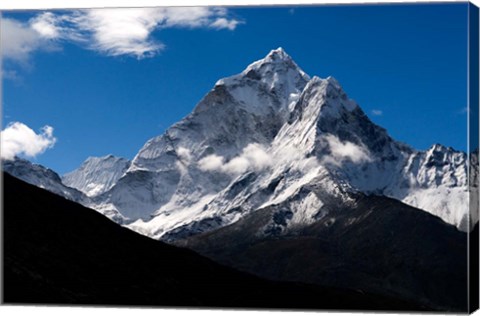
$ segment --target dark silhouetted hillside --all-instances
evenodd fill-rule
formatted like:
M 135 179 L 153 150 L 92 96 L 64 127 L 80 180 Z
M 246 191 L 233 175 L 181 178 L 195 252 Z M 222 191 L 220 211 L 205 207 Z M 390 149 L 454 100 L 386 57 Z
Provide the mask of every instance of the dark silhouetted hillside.
M 4 295 L 3 302 L 11 304 L 70 304 L 172 306 L 265 308 L 380 309 L 407 310 L 419 310 L 423 307 L 395 299 L 347 290 L 328 288 L 291 283 L 267 281 L 220 265 L 189 250 L 178 248 L 147 238 L 114 223 L 100 214 L 44 190 L 25 183 L 4 173 Z

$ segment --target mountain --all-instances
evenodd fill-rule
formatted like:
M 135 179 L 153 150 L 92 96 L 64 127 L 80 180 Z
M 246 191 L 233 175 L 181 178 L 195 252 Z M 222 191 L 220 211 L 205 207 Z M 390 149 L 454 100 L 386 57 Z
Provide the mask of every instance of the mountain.
M 140 235 L 116 224 L 92 210 L 15 178 L 8 174 L 4 174 L 3 253 L 3 302 L 10 304 L 76 304 L 115 305 L 225 307 L 250 308 L 301 308 L 393 310 L 428 310 L 428 307 L 389 297 L 361 292 L 353 290 L 265 280 L 215 263 L 189 250 L 175 247 Z
M 83 192 L 65 184 L 61 177 L 54 171 L 41 165 L 33 163 L 27 160 L 17 157 L 12 160 L 2 160 L 2 165 L 3 171 L 11 175 L 28 183 L 47 190 L 64 198 L 81 204 L 87 206 L 92 204 L 91 198 Z M 125 222 L 125 218 L 117 210 L 103 211 L 102 214 L 106 216 L 117 223 L 122 224 Z M 105 171 L 99 172 L 101 174 L 105 174 Z
M 73 188 L 64 185 L 60 177 L 57 173 L 50 169 L 38 164 L 35 164 L 27 160 L 16 157 L 12 160 L 2 160 L 2 165 L 3 171 L 15 177 L 35 186 L 46 189 L 54 193 L 67 199 L 81 203 L 86 203 L 87 198 L 83 193 Z
M 347 206 L 333 207 L 314 223 L 298 225 L 288 224 L 296 215 L 287 203 L 270 206 L 249 214 L 233 224 L 205 233 L 178 240 L 173 244 L 192 249 L 220 263 L 269 279 L 357 289 L 365 292 L 391 296 L 448 311 L 464 312 L 468 310 L 468 262 L 467 234 L 459 231 L 453 226 L 445 223 L 439 218 L 390 198 L 358 194 L 351 197 L 354 202 Z M 298 203 L 307 199 L 296 198 Z M 478 223 L 476 229 L 478 239 Z M 315 193 L 317 188 L 311 188 Z
M 109 155 L 102 157 L 89 157 L 78 169 L 66 174 L 62 178 L 62 182 L 68 186 L 76 189 L 84 193 L 88 196 L 93 196 L 98 195 L 110 189 L 124 174 L 130 165 L 130 160 Z
M 474 229 L 478 232 L 478 212 L 469 212 L 469 203 L 477 201 L 478 153 L 468 154 L 437 144 L 422 152 L 393 139 L 385 129 L 373 123 L 333 77 L 323 79 L 306 75 L 281 47 L 249 66 L 239 74 L 219 80 L 188 116 L 145 144 L 131 162 L 111 157 L 91 159 L 63 180 L 89 194 L 79 203 L 96 210 L 127 228 L 153 238 L 149 243 L 166 247 L 162 242 L 192 249 L 222 264 L 273 282 L 295 284 L 312 289 L 325 289 L 325 299 L 337 291 L 367 295 L 369 304 L 372 297 L 393 298 L 428 309 L 461 312 L 467 311 L 468 233 Z M 176 276 L 191 268 L 192 257 L 185 258 L 185 270 L 174 272 L 163 251 L 147 246 L 133 232 L 127 232 L 140 241 L 130 248 L 129 242 L 117 236 L 114 242 L 104 235 L 90 237 L 108 244 L 104 248 L 87 238 L 89 245 L 97 247 L 91 257 L 97 264 L 97 254 L 104 252 L 120 265 L 99 256 L 117 276 L 128 274 L 122 267 L 142 266 L 131 281 L 135 287 L 166 294 L 144 283 L 152 274 L 160 278 L 162 269 Z M 91 219 L 83 223 L 94 233 L 117 234 Z M 197 298 L 196 287 L 182 281 L 181 285 L 192 289 L 187 296 Z M 111 302 L 112 297 L 89 289 L 88 293 Z M 90 279 L 92 265 L 86 270 L 82 270 L 81 279 Z M 115 284 L 112 293 L 132 291 Z M 48 271 L 28 271 L 29 275 L 48 275 Z M 158 251 L 158 258 L 151 258 L 147 251 Z M 276 293 L 277 303 L 289 298 Z M 139 262 L 119 260 L 118 254 Z M 104 283 L 110 283 L 114 277 L 109 274 Z M 50 222 L 62 214 L 53 213 Z M 162 288 L 164 279 L 155 279 Z M 90 255 L 84 247 L 80 255 Z M 24 263 L 40 261 L 23 259 Z M 138 298 L 131 302 L 147 302 Z M 175 277 L 170 284 L 177 284 Z
M 280 48 L 270 52 L 265 58 L 251 64 L 241 73 L 218 81 L 188 116 L 172 126 L 163 134 L 148 141 L 134 158 L 124 175 L 106 192 L 94 196 L 89 206 L 104 213 L 117 212 L 123 216 L 125 225 L 150 237 L 171 241 L 226 226 L 264 208 L 282 203 L 288 205 L 293 214 L 286 226 L 311 224 L 327 214 L 334 204 L 347 205 L 353 203 L 350 195 L 359 193 L 390 197 L 434 215 L 464 231 L 469 231 L 478 220 L 477 214 L 470 217 L 468 210 L 467 154 L 437 144 L 425 151 L 416 150 L 391 138 L 386 130 L 374 124 L 354 101 L 350 99 L 333 76 L 323 79 L 306 75 L 285 51 Z M 317 187 L 316 194 L 308 190 L 312 186 Z

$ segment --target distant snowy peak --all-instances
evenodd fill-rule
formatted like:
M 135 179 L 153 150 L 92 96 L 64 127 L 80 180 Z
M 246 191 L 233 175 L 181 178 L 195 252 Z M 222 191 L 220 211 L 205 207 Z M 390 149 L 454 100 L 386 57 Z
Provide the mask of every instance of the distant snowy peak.
M 92 199 L 83 192 L 67 185 L 63 183 L 61 178 L 57 173 L 50 169 L 38 164 L 35 164 L 27 160 L 16 157 L 12 160 L 2 160 L 2 165 L 3 171 L 21 180 L 51 192 L 67 199 L 98 210 L 98 205 L 93 202 Z M 99 211 L 104 215 L 117 223 L 122 224 L 125 220 L 124 216 L 115 210 L 109 210 L 105 211 Z
M 430 179 L 427 183 L 428 186 L 441 185 L 447 185 L 451 187 L 458 186 L 465 186 L 468 184 L 467 171 L 468 166 L 467 161 L 467 154 L 463 152 L 454 150 L 453 148 L 437 144 L 435 144 L 424 153 L 424 169 L 430 169 Z M 444 176 L 443 178 L 439 179 L 440 174 Z
M 14 160 L 8 160 L 2 161 L 3 170 L 13 176 L 33 185 L 44 189 L 73 201 L 81 203 L 85 202 L 86 198 L 82 192 L 64 185 L 59 175 L 52 170 L 38 164 L 35 164 L 27 160 L 16 157 Z
M 88 197 L 96 196 L 105 192 L 108 190 L 123 176 L 130 165 L 130 160 L 109 155 L 102 157 L 90 157 L 77 169 L 64 175 L 62 179 L 64 184 L 68 186 L 84 192 Z

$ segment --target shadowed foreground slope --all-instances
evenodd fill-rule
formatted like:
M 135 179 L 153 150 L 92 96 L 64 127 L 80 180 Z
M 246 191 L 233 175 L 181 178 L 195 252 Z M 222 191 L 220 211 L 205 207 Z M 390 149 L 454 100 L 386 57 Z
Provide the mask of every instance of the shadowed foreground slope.
M 290 283 L 268 281 L 221 266 L 189 250 L 174 247 L 145 237 L 119 226 L 96 212 L 14 178 L 4 173 L 4 303 L 127 305 L 165 306 L 255 307 L 260 308 L 388 309 L 401 310 L 418 310 L 422 307 L 394 299 L 346 290 L 326 288 Z
M 353 289 L 413 301 L 435 309 L 466 312 L 468 304 L 467 235 L 433 215 L 386 197 L 358 195 L 353 205 L 336 205 L 323 217 L 310 225 L 299 226 L 278 234 L 271 234 L 271 222 L 290 211 L 287 207 L 280 204 L 251 213 L 235 223 L 217 230 L 178 241 L 177 245 L 187 247 L 228 266 L 273 280 L 309 283 L 324 286 Z

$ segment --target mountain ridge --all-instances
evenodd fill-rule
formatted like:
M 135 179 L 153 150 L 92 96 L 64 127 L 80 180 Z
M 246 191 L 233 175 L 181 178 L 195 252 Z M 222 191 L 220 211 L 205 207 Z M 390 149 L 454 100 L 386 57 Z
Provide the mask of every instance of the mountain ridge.
M 344 309 L 361 309 L 430 310 L 431 307 L 380 295 L 357 292 L 353 290 L 265 280 L 218 264 L 190 250 L 176 247 L 145 237 L 113 223 L 97 212 L 17 179 L 9 174 L 3 174 L 5 186 L 3 257 L 3 301 L 10 304 L 73 305 L 122 306 L 157 306 L 253 308 Z
M 79 168 L 62 176 L 62 182 L 68 186 L 84 192 L 89 197 L 101 194 L 109 190 L 120 178 L 126 171 L 130 165 L 130 161 L 126 159 L 110 155 L 100 157 L 88 157 Z
M 2 170 L 11 175 L 35 186 L 46 189 L 56 194 L 68 199 L 82 204 L 86 202 L 87 197 L 79 190 L 65 185 L 62 181 L 61 177 L 54 171 L 39 164 L 36 164 L 24 159 L 15 156 L 13 160 L 2 160 Z
M 352 202 L 347 205 L 329 203 L 331 209 L 315 214 L 317 220 L 309 222 L 297 222 L 295 210 L 286 203 L 270 206 L 249 214 L 238 221 L 218 229 L 179 238 L 172 236 L 173 244 L 192 249 L 218 262 L 268 279 L 301 282 L 326 286 L 331 285 L 354 288 L 364 291 L 391 295 L 446 310 L 465 310 L 467 306 L 467 235 L 429 213 L 410 207 L 396 200 L 380 196 L 359 195 L 352 196 Z M 300 201 L 308 201 L 310 194 L 318 192 L 313 188 L 296 198 Z M 172 231 L 168 234 L 183 233 L 180 231 Z
M 348 192 L 391 197 L 437 216 L 463 231 L 469 231 L 478 220 L 478 214 L 469 215 L 468 211 L 467 154 L 437 144 L 425 151 L 419 151 L 393 139 L 385 129 L 372 122 L 355 101 L 351 100 L 334 77 L 324 79 L 306 74 L 281 47 L 272 51 L 264 58 L 254 62 L 241 73 L 219 80 L 187 116 L 172 126 L 163 134 L 148 140 L 125 169 L 93 187 L 103 189 L 93 193 L 86 190 L 87 182 L 83 181 L 83 190 L 89 197 L 84 204 L 137 231 L 157 239 L 175 229 L 190 227 L 197 233 L 218 228 L 232 223 L 250 213 L 295 197 L 303 188 L 319 181 L 325 192 L 322 197 L 310 196 L 309 201 L 318 207 L 333 199 L 339 199 L 344 203 L 349 203 Z M 308 222 L 315 219 L 306 205 L 298 208 L 298 216 L 308 216 L 302 220 Z M 99 167 L 98 163 L 88 171 L 96 175 Z
M 317 174 L 329 174 L 334 178 L 327 181 L 341 184 L 345 189 L 373 194 L 383 194 L 421 208 L 464 230 L 468 230 L 468 215 L 461 203 L 467 198 L 466 181 L 466 155 L 450 150 L 432 153 L 417 151 L 392 139 L 384 129 L 371 122 L 357 104 L 347 96 L 335 78 L 323 79 L 306 75 L 281 48 L 270 52 L 264 59 L 254 62 L 239 74 L 219 80 L 186 118 L 175 124 L 162 135 L 147 142 L 134 159 L 122 182 L 112 188 L 108 196 L 100 197 L 102 209 L 112 208 L 129 217 L 134 216 L 129 227 L 158 239 L 168 231 L 189 224 L 198 227 L 200 223 L 208 223 L 205 229 L 215 229 L 239 219 L 242 215 L 228 210 L 237 209 L 248 200 L 256 200 L 244 214 L 278 200 L 282 192 L 272 193 L 270 197 L 259 194 L 280 176 L 285 175 L 276 188 L 283 190 L 284 195 L 292 194 L 286 187 L 300 187 L 315 178 Z M 137 190 L 130 201 L 124 194 L 131 191 L 139 177 L 153 185 L 148 191 Z M 231 188 L 240 188 L 235 183 L 242 182 L 252 172 L 250 179 L 257 179 L 249 185 L 254 189 L 233 194 Z M 441 165 L 434 162 L 446 160 L 453 170 L 443 170 Z M 440 200 L 433 209 L 428 207 L 436 199 Z M 265 174 L 267 169 L 275 175 L 269 178 Z M 140 205 L 138 211 L 132 212 L 134 205 Z M 131 177 L 132 187 L 127 183 Z
M 436 143 L 424 151 L 417 150 L 392 138 L 386 129 L 373 123 L 357 103 L 349 97 L 334 77 L 322 78 L 305 74 L 285 51 L 279 47 L 238 74 L 219 80 L 187 116 L 172 126 L 163 134 L 148 140 L 131 161 L 111 156 L 90 158 L 77 170 L 63 179 L 51 174 L 52 183 L 66 189 L 63 180 L 83 190 L 80 203 L 99 212 L 125 227 L 157 240 L 193 249 L 218 262 L 273 280 L 312 283 L 318 286 L 335 286 L 396 297 L 443 310 L 465 310 L 466 273 L 467 235 L 474 227 L 478 232 L 478 213 L 469 213 L 469 204 L 479 197 L 469 191 L 469 185 L 478 183 L 478 153 L 467 154 Z M 11 173 L 39 180 L 44 173 L 41 169 L 35 177 L 29 176 L 28 168 L 38 171 L 33 165 L 23 164 L 24 171 Z

